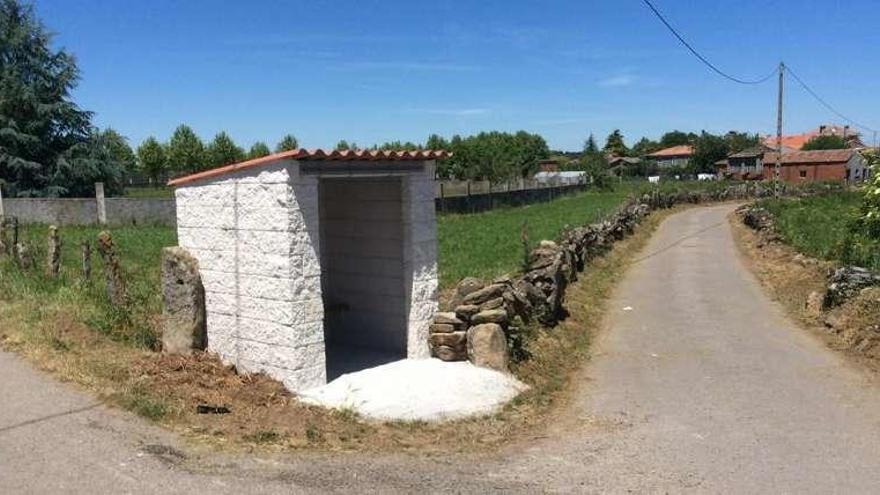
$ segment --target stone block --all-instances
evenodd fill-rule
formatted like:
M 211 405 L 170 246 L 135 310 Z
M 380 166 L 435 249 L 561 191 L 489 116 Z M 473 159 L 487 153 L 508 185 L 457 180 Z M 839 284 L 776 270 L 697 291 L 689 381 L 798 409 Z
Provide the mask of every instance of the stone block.
M 207 342 L 205 294 L 199 273 L 197 260 L 184 249 L 179 247 L 163 248 L 161 276 L 163 304 L 162 323 L 162 346 L 164 352 L 187 354 L 194 349 L 205 349 Z
M 475 325 L 490 323 L 501 325 L 506 325 L 508 322 L 508 314 L 506 310 L 502 309 L 493 309 L 482 311 L 473 316 L 470 322 Z
M 499 325 L 492 323 L 487 323 L 471 327 L 467 333 L 467 352 L 468 358 L 474 365 L 507 372 L 509 360 L 507 342 L 503 329 Z

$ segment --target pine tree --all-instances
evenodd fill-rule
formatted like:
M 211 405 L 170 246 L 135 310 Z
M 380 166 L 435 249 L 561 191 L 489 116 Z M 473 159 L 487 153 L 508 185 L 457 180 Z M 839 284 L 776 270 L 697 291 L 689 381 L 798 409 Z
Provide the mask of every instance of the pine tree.
M 149 136 L 138 148 L 137 153 L 140 170 L 156 184 L 158 185 L 159 180 L 162 175 L 167 172 L 167 159 L 164 146 L 153 137 Z
M 93 181 L 104 181 L 109 193 L 120 189 L 118 162 L 112 161 L 105 142 L 91 125 L 91 113 L 81 109 L 69 98 L 78 81 L 79 72 L 72 55 L 63 50 L 54 50 L 51 46 L 51 35 L 36 17 L 32 6 L 16 0 L 0 0 L 0 180 L 9 196 L 70 196 L 93 190 Z
M 239 162 L 244 160 L 245 154 L 243 150 L 235 144 L 231 137 L 224 131 L 220 131 L 214 138 L 206 149 L 206 154 L 204 162 L 206 167 L 213 168 Z
M 298 142 L 295 136 L 287 133 L 282 139 L 276 146 L 275 150 L 277 154 L 277 152 L 290 151 L 298 149 Z
M 628 150 L 624 142 L 623 136 L 619 129 L 616 129 L 607 137 L 603 152 L 615 156 L 625 156 L 628 154 Z
M 258 141 L 253 144 L 250 149 L 247 156 L 248 159 L 253 159 L 268 156 L 271 152 L 267 144 L 261 141 Z
M 175 130 L 168 144 L 167 153 L 168 164 L 170 171 L 179 173 L 184 172 L 195 172 L 204 168 L 205 151 L 203 143 L 190 127 L 184 124 L 180 124 Z

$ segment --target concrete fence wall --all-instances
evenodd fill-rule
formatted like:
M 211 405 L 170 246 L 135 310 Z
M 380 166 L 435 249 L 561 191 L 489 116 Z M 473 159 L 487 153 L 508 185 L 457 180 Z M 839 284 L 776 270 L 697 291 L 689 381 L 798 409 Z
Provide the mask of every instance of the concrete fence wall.
M 90 198 L 73 199 L 59 198 L 2 198 L 2 203 L 5 216 L 16 216 L 21 223 L 33 223 L 63 225 L 95 225 L 99 223 L 97 200 Z M 532 189 L 507 190 L 458 196 L 439 197 L 435 199 L 436 212 L 441 213 L 469 213 L 485 211 L 504 206 L 515 206 L 548 201 L 561 196 L 585 190 L 588 186 L 580 184 Z M 175 199 L 131 198 L 105 198 L 107 224 L 111 226 L 134 225 L 176 225 Z
M 98 225 L 98 213 L 97 200 L 88 198 L 80 199 L 45 198 L 17 198 L 11 199 L 3 198 L 3 208 L 5 216 L 16 216 L 21 223 L 36 223 L 62 225 Z M 131 225 L 176 225 L 175 203 L 173 199 L 105 198 L 107 224 L 112 226 Z

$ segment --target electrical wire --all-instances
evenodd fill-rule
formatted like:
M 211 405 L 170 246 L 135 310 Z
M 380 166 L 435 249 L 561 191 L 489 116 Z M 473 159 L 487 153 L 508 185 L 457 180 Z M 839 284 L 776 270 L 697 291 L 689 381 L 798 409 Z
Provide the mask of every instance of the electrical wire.
M 721 76 L 729 80 L 740 84 L 751 85 L 760 84 L 767 81 L 777 73 L 777 69 L 774 68 L 767 76 L 754 80 L 747 80 L 738 78 L 728 74 L 721 70 L 702 55 L 676 31 L 652 3 L 648 0 L 641 0 L 680 42 L 684 46 L 696 57 L 708 67 Z
M 785 65 L 786 70 L 803 89 L 827 109 L 843 120 L 857 127 L 870 132 L 877 132 L 876 130 L 855 121 L 840 112 L 821 97 L 813 90 L 793 71 L 792 71 L 790 66 Z

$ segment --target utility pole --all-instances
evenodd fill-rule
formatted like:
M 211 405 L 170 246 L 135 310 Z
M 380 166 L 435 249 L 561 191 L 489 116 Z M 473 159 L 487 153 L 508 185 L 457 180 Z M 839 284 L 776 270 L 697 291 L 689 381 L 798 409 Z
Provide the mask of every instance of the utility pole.
M 782 145 L 782 134 L 783 116 L 782 118 L 783 97 L 784 63 L 780 61 L 779 65 L 778 82 L 777 122 L 776 150 L 777 154 L 774 169 L 774 186 L 775 196 L 778 200 L 781 194 L 781 183 L 780 185 L 781 175 Z

